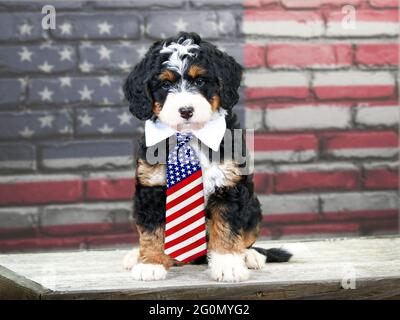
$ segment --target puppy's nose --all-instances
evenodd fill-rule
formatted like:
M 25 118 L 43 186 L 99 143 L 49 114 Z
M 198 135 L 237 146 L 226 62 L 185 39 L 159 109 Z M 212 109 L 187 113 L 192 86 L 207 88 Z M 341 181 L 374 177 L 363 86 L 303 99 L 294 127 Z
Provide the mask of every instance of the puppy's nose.
M 193 114 L 194 108 L 192 107 L 182 107 L 178 109 L 179 113 L 180 113 L 181 117 L 187 120 L 193 116 Z

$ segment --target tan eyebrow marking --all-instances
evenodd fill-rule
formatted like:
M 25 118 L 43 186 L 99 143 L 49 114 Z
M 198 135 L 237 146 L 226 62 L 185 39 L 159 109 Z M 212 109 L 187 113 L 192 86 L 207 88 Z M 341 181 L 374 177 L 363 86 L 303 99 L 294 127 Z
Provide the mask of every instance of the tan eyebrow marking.
M 195 78 L 201 75 L 203 75 L 207 73 L 207 70 L 200 66 L 196 65 L 192 65 L 189 69 L 187 74 L 193 78 Z
M 159 75 L 159 79 L 163 81 L 166 80 L 171 81 L 171 82 L 175 80 L 175 76 L 173 72 L 169 70 L 165 70 Z

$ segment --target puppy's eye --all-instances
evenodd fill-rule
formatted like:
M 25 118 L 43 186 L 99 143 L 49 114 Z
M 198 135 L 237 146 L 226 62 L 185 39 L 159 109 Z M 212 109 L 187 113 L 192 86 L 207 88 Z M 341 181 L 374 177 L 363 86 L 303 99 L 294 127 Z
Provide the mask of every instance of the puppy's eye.
M 194 85 L 198 87 L 202 87 L 205 83 L 205 80 L 201 78 L 196 78 L 193 83 L 194 83 Z
M 169 81 L 164 81 L 161 83 L 161 87 L 165 90 L 169 90 L 172 86 L 172 83 Z

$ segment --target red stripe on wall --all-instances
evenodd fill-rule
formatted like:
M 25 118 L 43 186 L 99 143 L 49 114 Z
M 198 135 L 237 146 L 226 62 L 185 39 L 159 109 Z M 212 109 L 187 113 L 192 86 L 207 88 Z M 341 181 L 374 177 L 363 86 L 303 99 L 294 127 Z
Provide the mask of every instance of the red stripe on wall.
M 60 203 L 64 203 L 77 202 L 83 200 L 83 184 L 81 180 L 66 180 L 64 181 L 47 181 L 23 182 L 0 184 L 0 204 L 4 205 L 7 204 L 38 204 L 55 202 Z

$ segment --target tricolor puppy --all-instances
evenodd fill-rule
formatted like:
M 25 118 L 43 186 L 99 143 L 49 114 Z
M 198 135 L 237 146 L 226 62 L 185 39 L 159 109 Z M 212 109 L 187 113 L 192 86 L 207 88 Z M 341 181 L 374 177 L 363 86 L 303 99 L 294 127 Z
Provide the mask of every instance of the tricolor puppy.
M 241 80 L 242 68 L 231 56 L 219 50 L 212 44 L 203 40 L 196 33 L 180 33 L 177 37 L 155 42 L 150 48 L 141 62 L 136 65 L 124 84 L 125 97 L 129 101 L 132 114 L 145 122 L 145 136 L 139 143 L 139 151 L 136 170 L 136 190 L 134 198 L 134 218 L 140 237 L 140 249 L 129 253 L 124 260 L 124 267 L 131 270 L 136 280 L 156 280 L 166 278 L 168 268 L 190 262 L 195 263 L 208 262 L 211 278 L 220 281 L 234 282 L 246 280 L 249 275 L 248 269 L 261 269 L 266 262 L 285 262 L 292 256 L 282 249 L 262 249 L 252 247 L 258 235 L 262 216 L 259 202 L 253 190 L 252 175 L 243 175 L 235 158 L 215 161 L 212 152 L 204 152 L 203 145 L 216 152 L 224 150 L 225 132 L 240 128 L 232 109 L 239 99 L 238 90 Z M 170 146 L 163 162 L 154 163 L 148 159 L 148 148 L 176 139 Z

